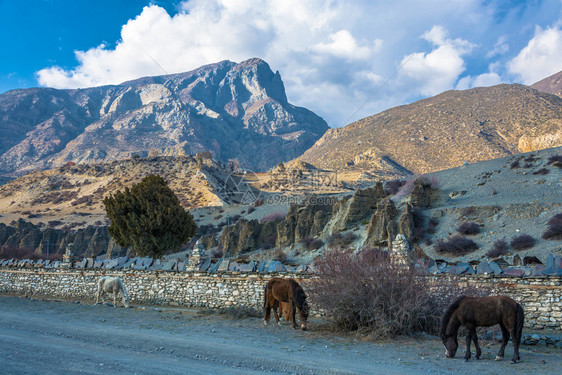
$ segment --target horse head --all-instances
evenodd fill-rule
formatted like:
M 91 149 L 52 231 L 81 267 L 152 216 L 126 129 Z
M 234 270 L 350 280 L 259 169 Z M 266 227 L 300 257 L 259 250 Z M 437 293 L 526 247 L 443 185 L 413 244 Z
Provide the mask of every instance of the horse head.
M 445 347 L 445 356 L 448 358 L 454 358 L 455 355 L 458 348 L 457 334 L 450 336 L 447 337 L 443 334 L 441 334 L 442 341 Z
M 306 300 L 306 298 L 299 309 L 299 315 L 301 323 L 301 329 L 306 331 L 307 327 L 307 321 L 309 314 L 309 306 Z

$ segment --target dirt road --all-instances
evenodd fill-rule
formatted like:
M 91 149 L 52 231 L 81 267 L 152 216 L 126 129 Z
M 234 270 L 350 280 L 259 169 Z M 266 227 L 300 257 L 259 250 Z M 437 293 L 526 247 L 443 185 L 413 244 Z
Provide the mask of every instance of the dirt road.
M 500 374 L 556 374 L 562 366 L 562 354 L 561 349 L 523 346 L 521 352 L 522 362 L 512 366 L 508 359 L 498 362 L 493 360 L 498 349 L 498 344 L 483 345 L 483 360 L 465 363 L 461 355 L 452 360 L 444 358 L 442 345 L 437 338 L 402 339 L 381 344 L 352 338 L 332 337 L 315 329 L 314 319 L 308 332 L 294 330 L 286 325 L 279 326 L 272 324 L 264 328 L 260 318 L 250 318 L 235 320 L 215 315 L 203 315 L 196 310 L 156 308 L 135 306 L 129 309 L 80 302 L 43 300 L 4 296 L 0 296 L 0 374 L 257 374 Z M 511 357 L 511 344 L 506 351 L 506 357 Z M 461 343 L 460 351 L 465 349 Z

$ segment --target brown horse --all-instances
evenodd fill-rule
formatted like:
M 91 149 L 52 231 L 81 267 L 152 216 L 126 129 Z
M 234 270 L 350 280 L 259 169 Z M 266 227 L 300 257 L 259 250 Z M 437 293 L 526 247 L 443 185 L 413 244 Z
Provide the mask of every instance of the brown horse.
M 271 316 L 271 309 L 273 309 L 276 321 L 279 325 L 279 319 L 278 308 L 279 304 L 284 302 L 289 303 L 289 316 L 284 319 L 290 318 L 293 328 L 298 328 L 295 317 L 297 307 L 299 311 L 299 316 L 301 323 L 301 329 L 306 330 L 307 326 L 307 320 L 309 312 L 309 308 L 304 291 L 300 285 L 293 279 L 275 278 L 270 279 L 265 288 L 264 297 L 264 323 L 266 326 Z
M 472 340 L 476 348 L 476 359 L 480 358 L 481 352 L 476 333 L 476 327 L 481 326 L 488 327 L 499 323 L 502 333 L 503 341 L 495 360 L 499 360 L 504 357 L 504 351 L 510 337 L 510 331 L 513 338 L 514 352 L 512 363 L 520 361 L 519 350 L 524 320 L 524 312 L 522 306 L 509 297 L 504 296 L 470 297 L 462 296 L 453 302 L 446 310 L 440 322 L 440 336 L 446 349 L 444 354 L 449 358 L 454 358 L 458 347 L 457 334 L 459 328 L 462 324 L 467 331 L 466 342 L 467 349 L 464 358 L 467 362 L 471 356 L 470 346 Z

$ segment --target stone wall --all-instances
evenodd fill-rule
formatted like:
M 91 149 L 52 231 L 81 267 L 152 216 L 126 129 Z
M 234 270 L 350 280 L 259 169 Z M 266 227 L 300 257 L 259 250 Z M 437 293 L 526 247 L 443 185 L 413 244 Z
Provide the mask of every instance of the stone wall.
M 178 272 L 125 270 L 119 271 L 105 270 L 47 269 L 42 268 L 22 269 L 1 267 L 0 272 L 0 294 L 44 296 L 64 298 L 94 300 L 98 281 L 101 276 L 108 275 L 118 276 L 122 278 L 129 294 L 131 303 L 156 305 L 217 308 L 235 306 L 262 308 L 264 286 L 272 276 L 293 277 L 303 283 L 312 282 L 314 276 L 303 274 L 282 273 L 226 272 Z M 550 329 L 562 332 L 562 276 L 540 277 L 514 277 L 486 275 L 456 275 L 460 283 L 478 288 L 485 287 L 495 294 L 507 294 L 522 304 L 526 315 L 525 327 L 535 329 Z M 450 275 L 433 275 L 431 278 L 454 277 Z

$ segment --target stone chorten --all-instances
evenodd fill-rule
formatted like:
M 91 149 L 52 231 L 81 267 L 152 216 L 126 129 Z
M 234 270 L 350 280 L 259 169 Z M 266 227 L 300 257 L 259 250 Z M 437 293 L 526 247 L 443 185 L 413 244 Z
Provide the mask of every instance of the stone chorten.
M 188 263 L 185 270 L 192 271 L 198 271 L 201 265 L 206 259 L 205 248 L 200 242 L 200 240 L 197 240 L 193 248 L 191 255 L 188 260 Z

